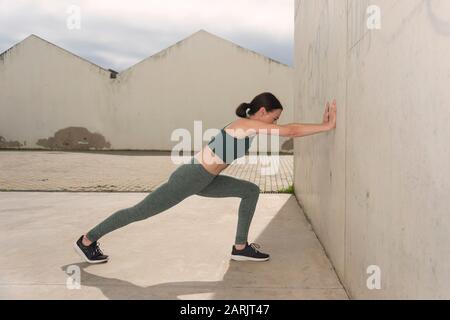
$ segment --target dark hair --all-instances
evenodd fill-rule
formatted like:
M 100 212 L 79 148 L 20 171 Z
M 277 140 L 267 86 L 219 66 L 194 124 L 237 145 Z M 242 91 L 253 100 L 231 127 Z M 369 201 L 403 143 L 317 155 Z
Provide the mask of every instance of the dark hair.
M 249 103 L 241 103 L 236 110 L 236 115 L 242 118 L 247 118 L 248 114 L 249 115 L 255 114 L 263 106 L 267 112 L 272 111 L 276 109 L 283 109 L 283 108 L 280 102 L 271 92 L 265 92 L 258 95 Z

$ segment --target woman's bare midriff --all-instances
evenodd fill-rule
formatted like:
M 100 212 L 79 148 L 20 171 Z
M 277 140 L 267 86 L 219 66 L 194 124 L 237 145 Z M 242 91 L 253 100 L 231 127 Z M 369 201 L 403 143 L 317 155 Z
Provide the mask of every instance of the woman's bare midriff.
M 227 168 L 230 164 L 224 163 L 222 159 L 221 159 L 210 149 L 207 144 L 203 149 L 194 156 L 203 166 L 207 171 L 217 176 L 222 171 Z M 240 139 L 244 138 L 248 135 L 239 131 L 235 133 L 235 121 L 224 128 L 225 132 L 231 136 Z
M 212 174 L 217 175 L 222 171 L 230 165 L 228 164 L 223 162 L 223 160 L 221 159 L 206 145 L 201 151 L 194 155 L 194 156 L 200 164 L 202 164 L 205 169 Z

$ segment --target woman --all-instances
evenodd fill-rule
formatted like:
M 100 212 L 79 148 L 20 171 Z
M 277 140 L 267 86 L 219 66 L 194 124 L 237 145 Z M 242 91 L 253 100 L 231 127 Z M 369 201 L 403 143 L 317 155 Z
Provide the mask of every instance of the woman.
M 108 233 L 131 223 L 149 218 L 174 206 L 191 195 L 198 195 L 208 197 L 237 197 L 241 198 L 238 215 L 238 221 L 235 242 L 230 256 L 234 260 L 265 261 L 269 260 L 269 255 L 258 250 L 260 246 L 254 243 L 248 245 L 247 238 L 250 225 L 259 196 L 260 190 L 258 186 L 251 182 L 220 174 L 232 161 L 244 155 L 255 135 L 259 133 L 274 134 L 270 130 L 277 129 L 276 134 L 285 137 L 301 137 L 331 130 L 336 127 L 336 100 L 331 106 L 327 103 L 322 124 L 301 124 L 293 123 L 285 125 L 277 125 L 276 123 L 281 114 L 283 107 L 279 101 L 273 94 L 266 92 L 255 97 L 251 103 L 242 103 L 236 110 L 236 115 L 240 118 L 222 129 L 202 150 L 192 157 L 190 163 L 179 166 L 170 176 L 168 181 L 149 194 L 141 201 L 132 207 L 119 210 L 78 239 L 74 245 L 75 250 L 89 263 L 108 262 L 108 256 L 103 254 L 97 240 Z

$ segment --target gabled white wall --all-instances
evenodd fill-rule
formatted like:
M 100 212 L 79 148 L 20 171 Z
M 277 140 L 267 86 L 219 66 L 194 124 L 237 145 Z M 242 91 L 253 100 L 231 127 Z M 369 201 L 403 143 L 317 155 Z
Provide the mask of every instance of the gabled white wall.
M 40 148 L 36 141 L 52 137 L 58 130 L 70 127 L 81 127 L 68 130 L 78 137 L 82 128 L 100 133 L 110 145 L 110 149 L 170 150 L 177 142 L 170 141 L 172 130 L 184 127 L 193 134 L 195 120 L 203 121 L 203 131 L 209 128 L 220 128 L 237 118 L 234 113 L 239 103 L 251 101 L 255 95 L 267 91 L 274 93 L 286 108 L 278 123 L 288 123 L 293 121 L 292 97 L 292 68 L 272 60 L 204 31 L 200 30 L 189 37 L 125 70 L 117 75 L 117 79 L 110 79 L 110 72 L 101 68 L 35 36 L 31 36 L 4 54 L 0 62 L 0 110 L 3 115 L 0 119 L 0 135 L 11 141 L 26 141 L 26 148 Z M 256 150 L 256 142 L 251 150 Z M 281 144 L 288 139 L 282 138 Z

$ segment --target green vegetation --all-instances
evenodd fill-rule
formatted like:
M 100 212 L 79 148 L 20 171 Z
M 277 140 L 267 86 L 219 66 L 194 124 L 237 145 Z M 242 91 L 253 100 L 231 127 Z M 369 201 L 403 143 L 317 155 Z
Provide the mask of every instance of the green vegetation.
M 279 193 L 283 193 L 294 194 L 294 187 L 292 183 L 289 187 L 282 189 L 278 190 Z

